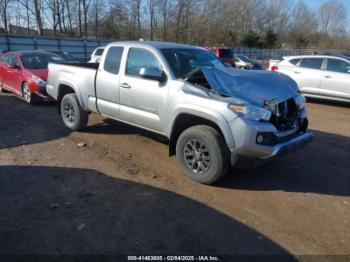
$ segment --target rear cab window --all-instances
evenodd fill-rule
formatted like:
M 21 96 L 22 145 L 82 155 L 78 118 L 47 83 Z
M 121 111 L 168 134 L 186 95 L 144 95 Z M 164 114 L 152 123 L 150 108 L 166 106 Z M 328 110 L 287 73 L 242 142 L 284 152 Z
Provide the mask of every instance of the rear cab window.
M 105 59 L 104 66 L 104 70 L 113 74 L 119 74 L 121 59 L 123 54 L 124 48 L 122 47 L 110 47 L 107 52 Z
M 323 62 L 323 58 L 305 58 L 301 60 L 299 66 L 305 68 L 314 69 L 318 69 L 319 71 L 322 67 Z

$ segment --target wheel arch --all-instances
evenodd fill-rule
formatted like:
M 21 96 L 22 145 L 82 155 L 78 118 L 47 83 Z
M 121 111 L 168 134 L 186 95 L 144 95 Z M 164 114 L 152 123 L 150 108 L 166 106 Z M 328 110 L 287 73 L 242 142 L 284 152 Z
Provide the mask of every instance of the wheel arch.
M 212 127 L 218 131 L 224 138 L 229 149 L 230 148 L 234 147 L 234 139 L 227 122 L 225 118 L 221 115 L 211 115 L 200 113 L 201 114 L 182 112 L 175 116 L 172 126 L 169 137 L 170 137 L 169 146 L 169 156 L 175 155 L 176 151 L 176 147 L 177 141 L 182 132 L 187 129 L 193 126 L 200 125 L 207 125 Z
M 59 114 L 60 112 L 60 105 L 62 100 L 65 95 L 70 93 L 74 93 L 76 94 L 80 104 L 81 104 L 82 107 L 84 107 L 84 104 L 82 99 L 81 98 L 80 93 L 77 88 L 73 85 L 69 83 L 67 83 L 61 82 L 63 83 L 59 83 L 57 89 L 57 106 Z

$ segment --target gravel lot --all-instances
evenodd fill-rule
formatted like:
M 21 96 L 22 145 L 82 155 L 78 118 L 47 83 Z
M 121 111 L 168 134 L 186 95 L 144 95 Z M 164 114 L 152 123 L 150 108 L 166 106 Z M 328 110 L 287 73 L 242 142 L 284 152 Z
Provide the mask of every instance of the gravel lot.
M 0 254 L 146 254 L 150 255 L 161 254 L 264 254 L 317 255 L 350 254 L 350 105 L 312 101 L 308 102 L 311 129 L 315 135 L 314 141 L 305 148 L 253 171 L 232 170 L 232 174 L 215 186 L 206 186 L 193 182 L 182 175 L 174 157 L 169 158 L 167 143 L 162 137 L 117 122 L 105 120 L 95 114 L 90 117 L 89 126 L 83 133 L 71 132 L 64 128 L 54 104 L 42 104 L 30 106 L 12 95 L 0 95 Z

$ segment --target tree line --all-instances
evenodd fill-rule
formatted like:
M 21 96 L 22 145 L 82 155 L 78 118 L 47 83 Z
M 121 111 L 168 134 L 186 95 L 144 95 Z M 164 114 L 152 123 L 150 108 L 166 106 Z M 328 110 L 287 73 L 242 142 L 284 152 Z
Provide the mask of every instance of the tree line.
M 278 48 L 282 47 L 301 48 L 315 47 L 322 48 L 347 48 L 349 41 L 347 23 L 348 15 L 343 4 L 336 0 L 329 0 L 316 9 L 310 8 L 305 1 L 294 2 L 290 0 L 0 0 L 0 25 L 2 32 L 12 34 L 47 35 L 77 37 L 128 40 L 142 39 L 180 42 L 208 46 L 236 46 L 270 48 Z

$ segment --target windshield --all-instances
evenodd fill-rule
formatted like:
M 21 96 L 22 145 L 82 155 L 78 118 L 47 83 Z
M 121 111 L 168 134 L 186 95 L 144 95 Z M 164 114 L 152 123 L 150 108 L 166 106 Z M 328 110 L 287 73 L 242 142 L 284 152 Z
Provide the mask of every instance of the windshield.
M 239 55 L 235 55 L 243 61 L 248 63 L 252 63 L 253 61 L 251 59 L 244 55 L 238 54 Z
M 77 61 L 77 58 L 76 58 L 72 55 L 68 53 L 65 52 L 60 55 L 65 61 Z
M 233 58 L 234 56 L 234 55 L 231 49 L 219 49 L 219 57 L 222 58 Z
M 56 54 L 62 58 L 66 61 L 77 61 L 77 60 L 74 56 L 69 53 L 65 51 L 48 51 L 48 52 Z
M 29 69 L 46 69 L 48 68 L 48 64 L 49 62 L 54 63 L 62 62 L 64 60 L 60 57 L 55 55 L 45 54 L 25 54 L 21 57 L 24 68 Z
M 212 53 L 204 50 L 196 49 L 162 49 L 161 51 L 165 57 L 173 72 L 176 78 L 182 78 L 195 69 L 201 67 L 214 67 L 220 69 L 225 69 L 225 65 Z

